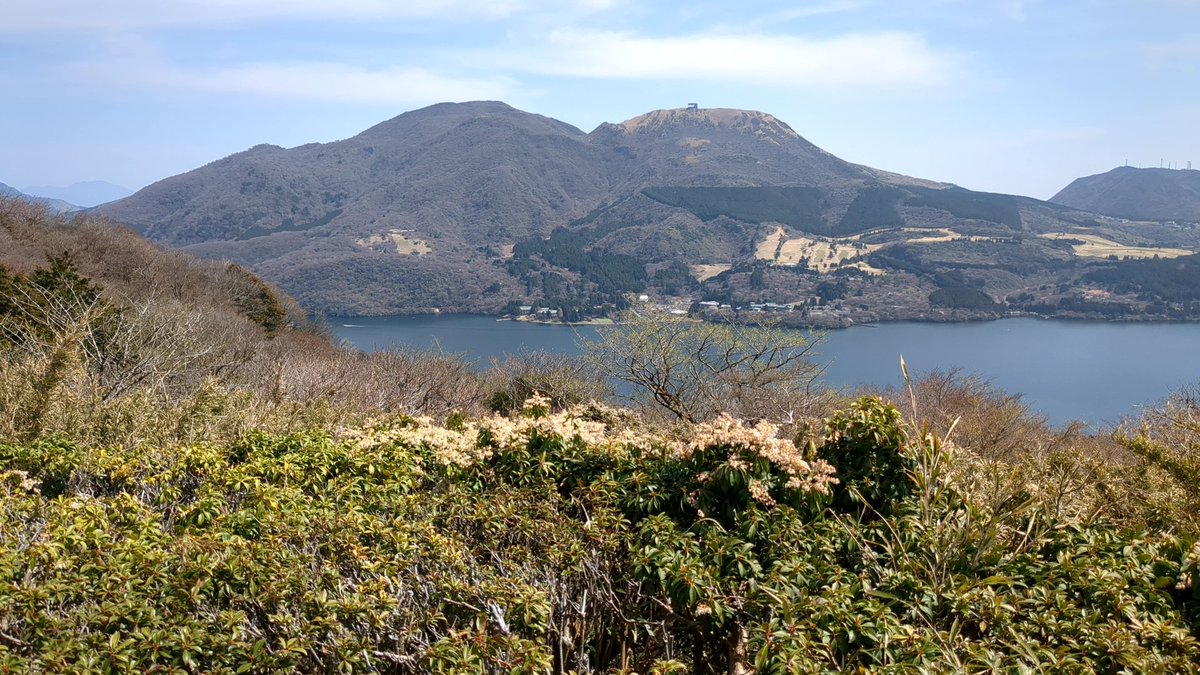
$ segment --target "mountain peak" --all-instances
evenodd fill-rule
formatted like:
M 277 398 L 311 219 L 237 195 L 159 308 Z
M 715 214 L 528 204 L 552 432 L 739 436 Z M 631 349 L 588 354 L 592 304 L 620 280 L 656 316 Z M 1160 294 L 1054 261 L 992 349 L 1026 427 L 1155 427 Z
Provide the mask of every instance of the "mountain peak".
M 1137 168 L 1121 166 L 1102 174 L 1078 178 L 1049 200 L 1054 203 L 1116 217 L 1136 220 L 1200 222 L 1200 171 L 1184 169 L 1152 168 Z
M 612 126 L 629 136 L 678 128 L 701 129 L 721 129 L 741 132 L 772 139 L 786 138 L 799 139 L 799 135 L 786 124 L 770 114 L 758 111 L 722 108 L 702 108 L 690 107 L 655 110 Z
M 80 210 L 80 207 L 62 200 L 31 195 L 0 182 L 0 198 L 11 198 L 44 205 L 53 213 L 58 214 L 70 213 Z
M 439 103 L 405 113 L 376 125 L 359 134 L 356 138 L 363 141 L 374 142 L 402 136 L 429 137 L 434 134 L 445 133 L 465 123 L 492 123 L 513 125 L 545 133 L 564 133 L 573 136 L 583 136 L 583 132 L 568 124 L 554 119 L 520 110 L 500 101 L 471 101 L 459 103 Z

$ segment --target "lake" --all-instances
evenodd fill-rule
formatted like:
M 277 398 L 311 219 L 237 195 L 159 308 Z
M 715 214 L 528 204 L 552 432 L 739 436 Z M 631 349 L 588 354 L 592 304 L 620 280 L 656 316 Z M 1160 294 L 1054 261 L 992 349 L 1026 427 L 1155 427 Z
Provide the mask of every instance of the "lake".
M 1057 426 L 1076 419 L 1098 429 L 1138 412 L 1139 407 L 1153 404 L 1185 386 L 1200 383 L 1200 323 L 1115 323 L 1015 318 L 989 322 L 945 323 L 898 322 L 827 331 L 817 348 L 816 362 L 825 369 L 824 382 L 834 388 L 851 388 L 861 385 L 885 386 L 903 384 L 898 361 L 902 354 L 913 377 L 935 370 L 960 369 L 1010 393 L 1020 393 L 1031 408 Z M 500 321 L 484 316 L 447 315 L 435 316 L 330 318 L 336 336 L 365 351 L 399 346 L 442 350 L 463 356 L 482 367 L 495 357 L 535 350 L 573 354 L 580 352 L 580 338 L 596 336 L 596 328 Z

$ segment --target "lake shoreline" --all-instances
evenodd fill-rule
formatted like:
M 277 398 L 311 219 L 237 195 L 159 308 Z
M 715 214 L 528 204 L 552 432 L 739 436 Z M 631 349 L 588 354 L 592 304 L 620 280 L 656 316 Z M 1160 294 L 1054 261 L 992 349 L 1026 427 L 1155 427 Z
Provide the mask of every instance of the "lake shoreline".
M 1078 419 L 1099 430 L 1200 381 L 1200 322 L 1116 322 L 1101 320 L 1066 320 L 1017 317 L 965 323 L 919 322 L 890 322 L 816 331 L 813 362 L 824 370 L 823 384 L 847 392 L 861 386 L 880 388 L 904 386 L 899 363 L 902 354 L 914 378 L 932 372 L 959 371 L 1012 394 L 1019 394 L 1030 409 L 1059 427 Z M 331 326 L 334 335 L 365 351 L 397 347 L 434 350 L 463 356 L 473 367 L 486 368 L 492 359 L 536 351 L 579 355 L 584 341 L 597 339 L 603 326 L 517 321 L 498 321 L 489 315 L 457 315 L 347 317 Z
M 983 318 L 961 319 L 917 318 L 881 320 L 833 326 L 829 325 L 792 323 L 780 324 L 780 328 L 792 330 L 844 330 L 852 328 L 877 328 L 901 324 L 958 325 L 974 325 L 1022 319 L 1051 322 L 1086 324 L 1147 325 L 1200 325 L 1200 319 L 1165 319 L 1060 317 L 1026 312 L 1015 312 L 1004 316 Z M 483 318 L 500 322 L 515 322 L 527 325 L 550 326 L 613 326 L 621 323 L 610 318 L 600 318 L 571 322 L 545 320 L 499 314 L 485 314 L 469 312 L 427 312 L 423 313 L 397 314 L 343 315 L 322 317 L 329 324 L 336 322 L 347 327 L 361 327 L 361 324 L 341 324 L 345 321 L 388 319 L 396 318 L 405 319 L 426 318 L 430 319 Z M 764 312 L 753 316 L 787 316 L 782 313 L 776 315 Z M 704 317 L 686 315 L 690 320 L 705 321 Z M 748 320 L 748 324 L 759 323 Z

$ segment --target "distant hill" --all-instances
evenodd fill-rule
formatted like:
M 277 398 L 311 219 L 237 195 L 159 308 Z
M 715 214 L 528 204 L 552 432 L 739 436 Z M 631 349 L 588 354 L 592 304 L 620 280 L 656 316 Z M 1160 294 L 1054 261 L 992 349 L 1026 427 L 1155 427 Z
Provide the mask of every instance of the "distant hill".
M 436 307 L 478 311 L 498 311 L 506 299 L 523 292 L 517 280 L 489 261 L 506 244 L 549 231 L 593 210 L 622 178 L 625 159 L 614 150 L 591 143 L 586 134 L 566 124 L 493 102 L 443 104 L 401 115 L 344 141 L 287 149 L 263 145 L 154 184 L 125 199 L 100 207 L 97 212 L 134 227 L 151 239 L 205 256 L 237 260 L 284 287 L 309 307 L 332 313 L 380 313 L 421 311 Z
M 1105 173 L 1076 179 L 1052 198 L 1051 202 L 1115 217 L 1137 220 L 1200 222 L 1200 170 L 1119 167 Z
M 45 206 L 52 212 L 58 214 L 68 213 L 80 211 L 81 207 L 74 204 L 58 199 L 36 196 L 28 194 L 0 182 L 0 197 L 15 198 Z
M 83 181 L 65 187 L 57 186 L 31 186 L 22 188 L 23 192 L 33 196 L 61 200 L 82 207 L 92 207 L 128 196 L 134 192 L 130 189 L 102 181 Z
M 497 102 L 444 103 L 401 115 L 343 141 L 294 147 L 258 146 L 155 184 L 95 211 L 129 225 L 153 240 L 206 257 L 238 262 L 277 284 L 312 310 L 332 314 L 379 314 L 442 311 L 498 313 L 532 303 L 562 310 L 557 316 L 573 318 L 606 313 L 637 293 L 671 295 L 733 306 L 763 301 L 805 308 L 803 320 L 834 325 L 863 320 L 980 318 L 1029 307 L 1054 315 L 1058 302 L 1083 300 L 1078 283 L 1088 268 L 1108 259 L 1185 255 L 1198 245 L 1175 230 L 1122 231 L 1120 223 L 1079 209 L 1018 196 L 984 193 L 853 164 L 818 148 L 771 114 L 748 110 L 690 108 L 659 110 L 585 133 L 569 125 Z

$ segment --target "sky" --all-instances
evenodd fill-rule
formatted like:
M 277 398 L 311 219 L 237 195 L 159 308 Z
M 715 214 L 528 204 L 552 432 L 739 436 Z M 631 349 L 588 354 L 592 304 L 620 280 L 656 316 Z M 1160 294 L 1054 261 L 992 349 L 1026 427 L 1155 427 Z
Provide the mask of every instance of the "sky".
M 848 161 L 974 189 L 1049 198 L 1073 179 L 1122 166 L 1200 166 L 1200 0 L 812 0 L 808 1 L 466 0 L 4 0 L 0 20 L 0 129 L 0 181 L 16 187 L 105 180 L 134 190 L 264 142 L 286 147 L 343 139 L 401 113 L 443 101 L 497 100 L 589 130 L 604 122 L 618 122 L 655 109 L 688 105 L 769 111 L 816 145 Z

